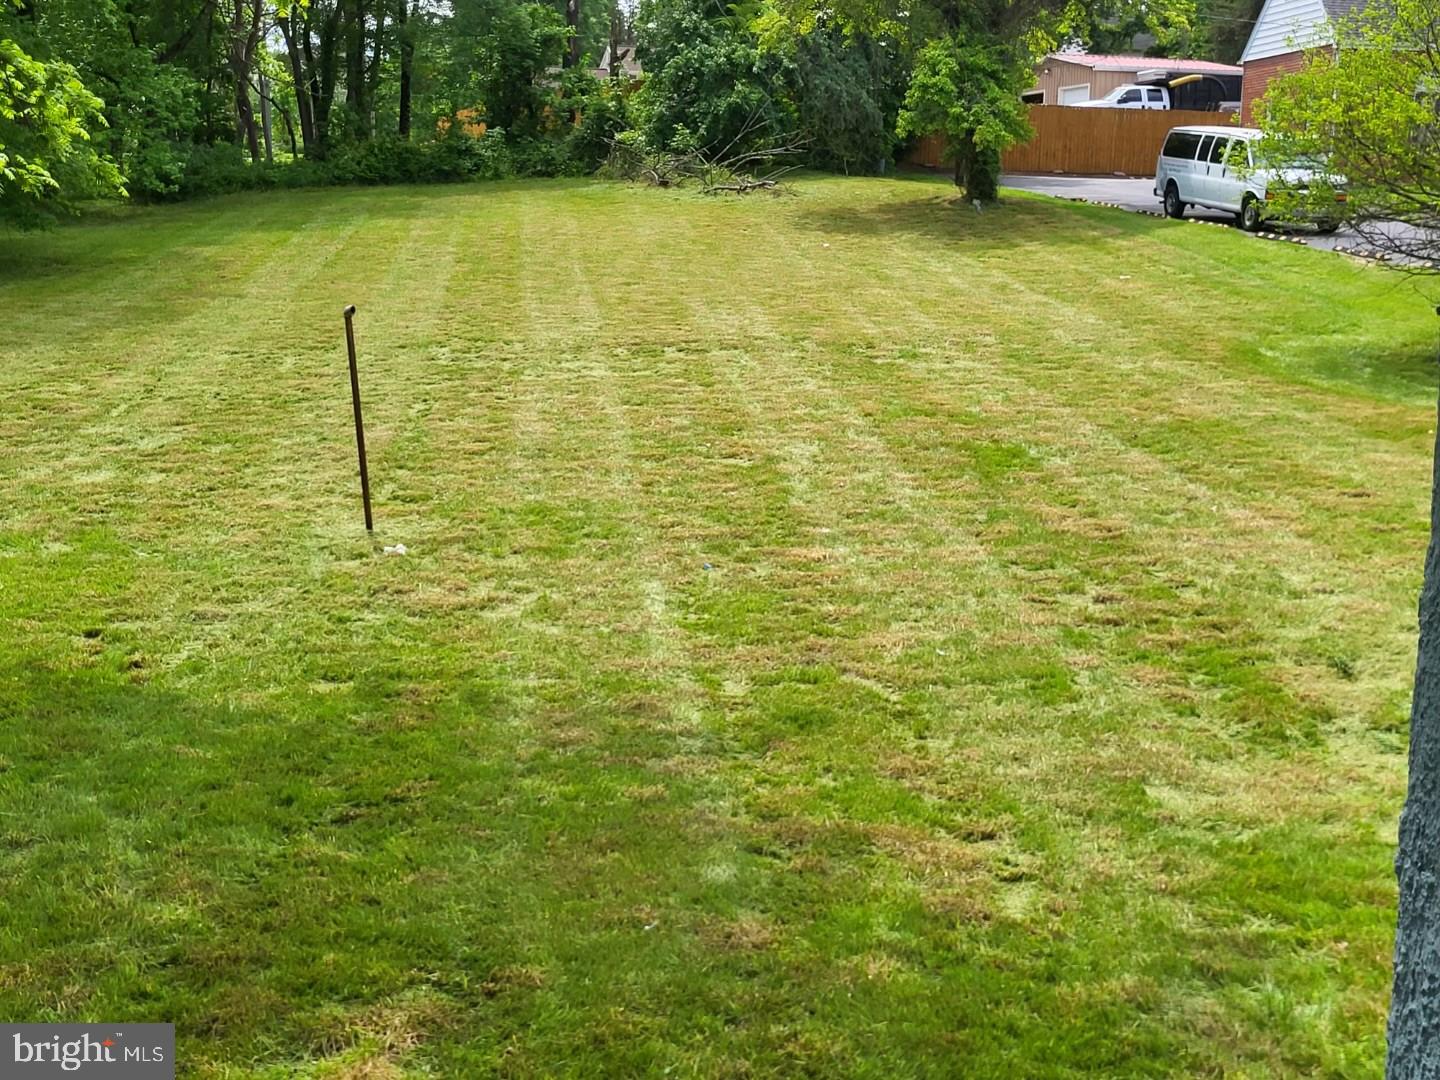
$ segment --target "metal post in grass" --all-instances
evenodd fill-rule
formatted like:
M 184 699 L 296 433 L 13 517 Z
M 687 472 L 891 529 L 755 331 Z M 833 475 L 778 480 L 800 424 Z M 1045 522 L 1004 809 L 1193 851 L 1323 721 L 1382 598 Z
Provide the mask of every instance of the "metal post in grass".
M 366 532 L 373 532 L 373 523 L 362 413 L 353 325 L 353 317 L 357 308 L 351 303 L 344 308 L 344 315 L 354 418 L 360 477 L 364 510 Z

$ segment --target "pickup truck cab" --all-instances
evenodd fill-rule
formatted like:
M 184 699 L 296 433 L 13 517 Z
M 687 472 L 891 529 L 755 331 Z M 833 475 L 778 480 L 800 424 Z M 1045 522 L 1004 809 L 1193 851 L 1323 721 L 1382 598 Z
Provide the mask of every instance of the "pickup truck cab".
M 1164 86 L 1125 84 L 1113 89 L 1103 98 L 1078 103 L 1073 107 L 1088 108 L 1139 109 L 1167 110 L 1172 108 L 1170 90 Z
M 1243 230 L 1258 231 L 1265 219 L 1268 199 L 1279 188 L 1304 191 L 1313 181 L 1322 180 L 1335 191 L 1336 204 L 1344 204 L 1343 179 L 1326 175 L 1320 169 L 1304 165 L 1267 167 L 1256 159 L 1256 149 L 1262 134 L 1258 129 L 1227 126 L 1190 126 L 1174 128 L 1168 133 L 1157 162 L 1154 193 L 1162 199 L 1166 216 L 1179 219 L 1189 207 L 1201 207 L 1235 213 Z M 1311 218 L 1320 232 L 1332 232 L 1338 227 L 1339 211 L 1336 216 Z

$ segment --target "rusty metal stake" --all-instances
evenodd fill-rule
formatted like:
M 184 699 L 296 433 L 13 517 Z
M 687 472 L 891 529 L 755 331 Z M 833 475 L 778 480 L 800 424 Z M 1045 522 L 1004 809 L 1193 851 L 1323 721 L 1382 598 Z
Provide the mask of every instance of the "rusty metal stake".
M 373 523 L 360 394 L 353 327 L 353 319 L 356 309 L 352 303 L 344 308 L 344 314 L 354 417 L 360 476 L 364 508 L 365 526 L 368 532 L 373 532 Z

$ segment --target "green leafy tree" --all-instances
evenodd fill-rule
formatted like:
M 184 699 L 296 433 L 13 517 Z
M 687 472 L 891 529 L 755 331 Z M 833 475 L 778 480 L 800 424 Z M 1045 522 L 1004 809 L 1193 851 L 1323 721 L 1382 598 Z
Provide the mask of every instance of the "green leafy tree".
M 1021 61 L 1014 50 L 1002 44 L 958 31 L 927 43 L 918 54 L 898 122 L 899 134 L 921 136 L 938 132 L 946 137 L 946 156 L 953 163 L 955 183 L 972 198 L 990 200 L 997 196 L 1001 151 L 1028 136 L 1030 129 L 1016 89 L 1029 71 L 1016 70 Z
M 1184 54 L 1228 64 L 1238 64 L 1263 6 L 1265 0 L 1198 0 L 1194 14 L 1194 28 L 1188 41 L 1179 46 L 1180 51 L 1169 55 Z
M 752 33 L 716 0 L 642 0 L 636 23 L 638 40 L 637 55 L 646 71 L 645 82 L 634 98 L 635 121 L 651 146 L 662 149 L 695 150 L 714 156 L 726 156 L 785 139 L 794 128 L 793 111 L 786 88 L 786 59 L 780 52 L 761 49 Z
M 60 60 L 42 60 L 23 49 L 18 39 L 24 33 L 13 16 L 0 17 L 0 219 L 24 225 L 33 223 L 80 198 L 125 194 L 119 169 L 93 145 L 91 133 L 103 126 L 103 101 L 83 85 L 74 67 Z
M 1029 134 L 1018 96 L 1033 82 L 1033 62 L 1074 28 L 1087 10 L 1082 0 L 833 0 L 822 6 L 815 0 L 764 0 L 765 7 L 752 21 L 765 41 L 788 34 L 805 35 L 822 23 L 832 23 L 851 33 L 895 41 L 902 55 L 915 58 L 903 106 L 896 119 L 901 135 L 941 134 L 946 140 L 945 157 L 955 165 L 955 182 L 974 198 L 993 198 L 998 184 L 1000 151 Z
M 445 63 L 443 92 L 449 99 L 452 109 L 478 108 L 487 124 L 504 128 L 509 135 L 532 138 L 555 126 L 556 93 L 547 73 L 560 64 L 569 34 L 564 20 L 553 7 L 538 3 L 515 3 L 510 0 L 454 0 L 452 22 L 446 29 L 448 56 Z
M 1322 219 L 1340 216 L 1348 220 L 1370 246 L 1396 256 L 1414 271 L 1433 271 L 1440 256 L 1440 0 L 1375 0 L 1364 12 L 1345 21 L 1338 31 L 1339 49 L 1313 53 L 1303 71 L 1275 80 L 1257 112 L 1265 134 L 1261 156 L 1278 164 L 1300 161 L 1316 165 L 1322 175 L 1343 183 L 1348 201 L 1338 205 L 1331 181 L 1310 182 L 1306 187 L 1278 185 L 1272 193 L 1278 210 Z
M 847 35 L 834 26 L 822 25 L 797 40 L 792 63 L 793 95 L 798 124 L 811 163 L 822 168 L 865 173 L 881 168 L 890 159 L 896 141 L 895 126 L 909 73 L 893 39 L 877 39 L 864 34 Z
M 1135 51 L 1133 43 L 1137 35 L 1147 35 L 1155 40 L 1146 50 L 1144 54 L 1160 57 L 1186 54 L 1194 51 L 1197 14 L 1196 0 L 1112 0 L 1076 10 L 1069 35 L 1092 52 L 1127 54 Z

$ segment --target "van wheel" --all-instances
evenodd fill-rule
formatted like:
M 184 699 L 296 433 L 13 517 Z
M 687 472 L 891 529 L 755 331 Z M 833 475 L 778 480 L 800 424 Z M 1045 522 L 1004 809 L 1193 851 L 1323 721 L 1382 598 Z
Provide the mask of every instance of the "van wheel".
M 1185 210 L 1185 204 L 1181 201 L 1177 185 L 1172 181 L 1167 184 L 1164 195 L 1164 208 L 1166 216 L 1172 219 L 1179 219 L 1183 217 Z
M 1238 216 L 1240 226 L 1244 231 L 1253 233 L 1260 230 L 1262 223 L 1262 209 L 1259 201 L 1253 194 L 1248 194 L 1244 197 L 1241 210 Z

